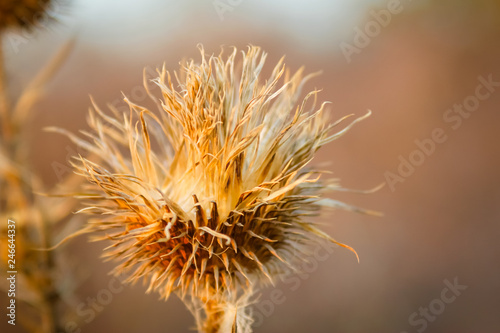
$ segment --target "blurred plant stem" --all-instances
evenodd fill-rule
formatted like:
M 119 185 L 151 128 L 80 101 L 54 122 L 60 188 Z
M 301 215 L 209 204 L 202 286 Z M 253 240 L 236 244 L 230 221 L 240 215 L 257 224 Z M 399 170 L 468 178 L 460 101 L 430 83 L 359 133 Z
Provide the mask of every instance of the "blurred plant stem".
M 42 281 L 44 281 L 45 288 L 41 291 L 42 293 L 41 315 L 43 333 L 55 333 L 64 331 L 58 312 L 58 306 L 61 299 L 53 274 L 56 270 L 56 265 L 53 250 L 43 250 L 43 258 Z M 40 229 L 41 233 L 41 242 L 44 249 L 48 249 L 51 248 L 52 244 L 49 225 L 45 216 L 42 216 Z
M 0 144 L 0 155 L 2 159 L 5 174 L 1 174 L 1 192 L 3 197 L 0 202 L 3 213 L 9 214 L 19 224 L 16 235 L 19 239 L 16 249 L 24 247 L 24 251 L 28 252 L 29 256 L 17 258 L 17 267 L 18 274 L 23 276 L 36 296 L 36 301 L 34 305 L 38 312 L 39 325 L 28 318 L 18 318 L 21 324 L 26 323 L 26 329 L 32 332 L 43 333 L 56 333 L 64 331 L 62 319 L 59 315 L 62 297 L 59 291 L 55 250 L 46 250 L 51 248 L 53 243 L 51 226 L 53 221 L 47 206 L 34 193 L 42 190 L 42 183 L 35 174 L 27 163 L 30 149 L 25 133 L 31 107 L 36 101 L 39 96 L 37 89 L 39 85 L 34 85 L 35 94 L 29 91 L 30 87 L 20 96 L 30 96 L 24 100 L 20 99 L 14 105 L 10 103 L 9 94 L 9 86 L 6 71 L 6 60 L 3 45 L 0 41 L 0 119 L 1 123 Z M 19 111 L 19 103 L 24 117 L 16 117 L 15 113 Z M 18 316 L 23 317 L 22 311 Z

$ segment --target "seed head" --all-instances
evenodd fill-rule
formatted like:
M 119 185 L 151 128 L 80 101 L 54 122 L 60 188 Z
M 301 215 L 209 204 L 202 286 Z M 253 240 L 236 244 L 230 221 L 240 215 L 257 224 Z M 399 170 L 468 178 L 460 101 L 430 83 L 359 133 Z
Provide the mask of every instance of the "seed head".
M 113 272 L 117 274 L 127 273 L 130 283 L 142 279 L 149 285 L 148 291 L 157 291 L 165 299 L 175 290 L 192 305 L 199 301 L 205 309 L 204 319 L 198 320 L 198 329 L 215 333 L 228 322 L 227 315 L 239 317 L 230 319 L 240 333 L 249 331 L 247 314 L 241 312 L 255 287 L 275 280 L 292 269 L 300 258 L 307 256 L 307 244 L 320 238 L 335 241 L 315 227 L 307 217 L 316 214 L 322 204 L 318 195 L 335 186 L 330 183 L 319 181 L 320 172 L 308 166 L 318 148 L 343 134 L 355 122 L 333 135 L 331 129 L 340 122 L 329 124 L 325 111 L 325 103 L 317 106 L 317 91 L 312 91 L 300 102 L 301 88 L 310 76 L 304 77 L 302 68 L 292 75 L 284 69 L 283 59 L 276 65 L 267 80 L 261 73 L 266 57 L 257 47 L 249 47 L 238 64 L 236 49 L 228 56 L 207 56 L 201 47 L 201 63 L 187 62 L 175 76 L 177 84 L 164 68 L 158 71 L 159 77 L 154 81 L 161 91 L 161 101 L 148 91 L 159 108 L 155 113 L 124 98 L 130 108 L 130 114 L 122 114 L 111 107 L 112 115 L 106 114 L 96 106 L 90 111 L 89 122 L 93 132 L 84 134 L 90 138 L 88 142 L 68 133 L 72 140 L 103 160 L 99 162 L 80 157 L 74 164 L 78 173 L 88 178 L 91 185 L 84 198 L 94 201 L 82 210 L 98 215 L 87 226 L 85 231 L 94 232 L 94 240 L 109 240 L 111 245 L 104 250 L 104 256 L 121 262 Z
M 31 28 L 40 19 L 45 16 L 52 0 L 0 0 L 0 31 L 1 31 L 7 28 Z

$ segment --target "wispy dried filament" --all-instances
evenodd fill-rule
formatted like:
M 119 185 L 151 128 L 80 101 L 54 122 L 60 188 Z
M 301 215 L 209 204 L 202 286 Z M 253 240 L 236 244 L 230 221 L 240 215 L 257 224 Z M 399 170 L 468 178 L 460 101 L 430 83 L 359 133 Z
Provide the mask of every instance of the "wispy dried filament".
M 300 102 L 301 88 L 310 76 L 303 77 L 302 68 L 292 75 L 285 70 L 282 59 L 274 68 L 269 78 L 264 80 L 261 73 L 266 57 L 257 47 L 250 47 L 238 64 L 236 50 L 227 56 L 206 56 L 203 49 L 201 63 L 189 62 L 174 77 L 163 68 L 155 82 L 161 91 L 161 100 L 148 92 L 159 108 L 155 113 L 124 98 L 130 107 L 130 114 L 122 114 L 111 108 L 112 114 L 107 114 L 94 105 L 88 118 L 92 133 L 83 133 L 90 139 L 86 141 L 67 133 L 74 142 L 105 160 L 100 164 L 81 157 L 75 163 L 78 172 L 87 177 L 91 184 L 84 198 L 91 202 L 83 210 L 98 215 L 87 224 L 86 231 L 95 232 L 94 240 L 109 240 L 111 245 L 104 250 L 105 257 L 121 261 L 115 270 L 116 274 L 128 273 L 128 281 L 134 282 L 142 278 L 149 286 L 148 291 L 158 291 L 165 299 L 175 290 L 190 304 L 197 317 L 199 331 L 222 332 L 230 314 L 230 322 L 238 332 L 250 332 L 250 319 L 244 311 L 246 301 L 258 285 L 274 280 L 294 267 L 299 259 L 307 256 L 307 243 L 320 237 L 335 241 L 316 228 L 306 217 L 316 214 L 320 207 L 319 194 L 332 187 L 319 181 L 320 172 L 307 166 L 320 147 L 342 135 L 356 121 L 332 135 L 332 128 L 340 122 L 329 124 L 324 104 L 317 105 L 317 91 L 312 91 Z M 206 311 L 200 313 L 196 304 Z

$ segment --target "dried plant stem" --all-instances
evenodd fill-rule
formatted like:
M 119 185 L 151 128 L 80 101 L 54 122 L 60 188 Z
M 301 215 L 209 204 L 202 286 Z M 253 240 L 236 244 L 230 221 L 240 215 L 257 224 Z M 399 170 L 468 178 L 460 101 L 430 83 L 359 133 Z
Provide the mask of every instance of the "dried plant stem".
M 41 313 L 42 329 L 43 333 L 55 333 L 64 331 L 60 322 L 60 318 L 58 314 L 58 305 L 61 298 L 56 286 L 52 272 L 56 272 L 56 265 L 54 255 L 54 251 L 43 251 L 43 261 L 44 267 L 42 271 L 42 278 L 44 282 L 44 288 L 40 291 L 43 293 L 42 298 Z M 47 249 L 51 247 L 50 231 L 46 218 L 42 218 L 40 228 L 43 247 Z
M 207 317 L 206 317 L 202 333 L 219 333 L 221 317 L 221 313 L 217 310 L 217 305 L 214 301 L 210 301 L 205 305 L 206 313 Z
M 41 311 L 42 327 L 42 332 L 45 333 L 54 333 L 61 332 L 57 325 L 57 312 L 51 301 L 46 299 L 43 304 Z
M 37 182 L 30 170 L 23 167 L 26 161 L 27 149 L 22 146 L 26 143 L 21 138 L 20 127 L 15 123 L 14 111 L 10 103 L 8 85 L 5 68 L 5 57 L 3 45 L 0 41 L 0 138 L 5 143 L 5 155 L 16 167 L 11 171 L 6 179 L 9 194 L 6 200 L 6 206 L 16 210 L 27 210 L 34 205 L 42 208 L 42 205 L 36 205 L 36 199 L 33 194 L 33 190 L 37 188 Z M 38 304 L 40 320 L 40 325 L 30 328 L 31 332 L 55 333 L 64 331 L 59 314 L 59 304 L 61 297 L 56 284 L 56 264 L 54 251 L 39 251 L 33 254 L 39 258 L 38 266 L 40 270 L 33 275 L 28 275 L 32 285 L 36 286 L 36 291 L 39 295 L 40 304 Z M 52 246 L 51 232 L 49 224 L 50 218 L 40 210 L 40 219 L 32 218 L 39 221 L 35 228 L 39 236 L 39 247 L 47 249 Z M 54 64 L 49 69 L 44 71 L 43 79 L 53 72 Z M 46 80 L 38 80 L 42 82 Z
M 198 329 L 198 333 L 252 333 L 251 327 L 252 321 L 247 318 L 245 320 L 245 312 L 246 303 L 235 300 L 232 301 L 216 299 L 209 300 L 204 300 L 199 303 L 200 307 L 197 308 L 199 312 L 195 314 Z M 241 318 L 238 316 L 244 316 Z

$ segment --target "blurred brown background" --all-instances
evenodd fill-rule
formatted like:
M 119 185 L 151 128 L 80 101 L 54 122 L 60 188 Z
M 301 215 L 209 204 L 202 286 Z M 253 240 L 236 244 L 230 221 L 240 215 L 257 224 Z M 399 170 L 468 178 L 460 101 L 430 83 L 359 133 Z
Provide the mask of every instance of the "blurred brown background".
M 121 107 L 121 91 L 139 104 L 145 100 L 141 89 L 143 68 L 160 66 L 164 61 L 169 69 L 177 69 L 181 58 L 198 58 L 197 44 L 202 43 L 207 51 L 218 53 L 221 45 L 244 47 L 249 44 L 261 45 L 269 54 L 268 66 L 284 55 L 292 71 L 304 64 L 307 72 L 323 71 L 322 75 L 311 82 L 309 88 L 322 88 L 321 99 L 329 101 L 333 119 L 352 113 L 360 116 L 370 109 L 374 115 L 353 128 L 348 134 L 320 151 L 317 162 L 329 162 L 328 167 L 346 188 L 368 189 L 386 181 L 387 171 L 397 175 L 401 157 L 407 160 L 418 148 L 415 141 L 430 139 L 434 128 L 441 128 L 446 136 L 412 173 L 399 182 L 370 195 L 338 193 L 331 197 L 363 207 L 382 211 L 386 216 L 379 218 L 340 211 L 326 214 L 320 221 L 333 237 L 354 247 L 360 256 L 359 265 L 350 251 L 337 249 L 296 284 L 282 284 L 275 287 L 284 293 L 279 304 L 268 305 L 273 287 L 265 291 L 254 308 L 259 319 L 254 331 L 259 332 L 500 332 L 500 253 L 498 245 L 500 234 L 500 86 L 455 128 L 443 118 L 450 107 L 471 99 L 480 83 L 478 76 L 500 83 L 500 6 L 498 1 L 479 0 L 441 1 L 363 1 L 252 1 L 246 0 L 190 1 L 81 1 L 61 6 L 61 21 L 20 41 L 10 35 L 4 40 L 12 85 L 19 90 L 65 41 L 76 35 L 76 46 L 69 59 L 47 89 L 46 98 L 38 105 L 32 126 L 33 162 L 49 185 L 59 181 L 54 164 L 67 165 L 67 155 L 74 152 L 73 145 L 61 136 L 41 131 L 44 126 L 60 126 L 74 131 L 87 128 L 85 121 L 90 93 L 102 107 L 109 102 Z M 156 295 L 144 295 L 144 288 L 138 285 L 114 294 L 109 303 L 94 311 L 98 316 L 82 328 L 80 332 L 188 332 L 194 321 L 182 303 L 173 296 L 167 303 L 158 301 Z M 90 309 L 88 297 L 96 297 L 113 280 L 106 273 L 114 266 L 96 259 L 104 244 L 88 244 L 82 238 L 70 246 L 77 268 L 84 278 L 80 291 L 84 309 Z M 468 288 L 448 304 L 440 302 L 446 279 L 453 284 L 454 279 Z M 347 43 L 356 48 L 358 30 L 370 29 L 369 44 L 347 58 L 340 48 Z M 432 320 L 418 313 L 420 308 L 430 306 Z M 380 18 L 388 6 L 399 12 Z M 0 330 L 16 332 L 1 319 Z M 383 27 L 374 17 L 386 20 Z

